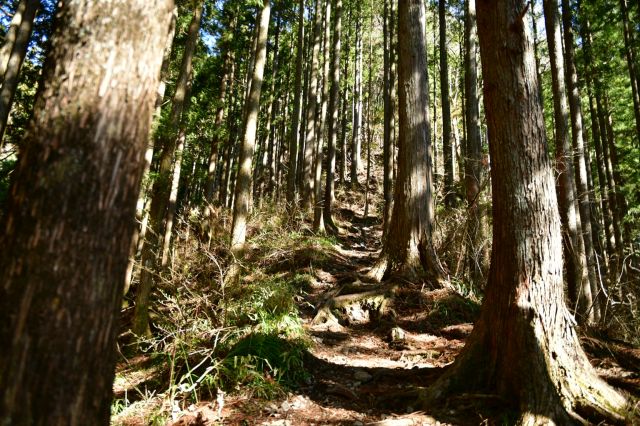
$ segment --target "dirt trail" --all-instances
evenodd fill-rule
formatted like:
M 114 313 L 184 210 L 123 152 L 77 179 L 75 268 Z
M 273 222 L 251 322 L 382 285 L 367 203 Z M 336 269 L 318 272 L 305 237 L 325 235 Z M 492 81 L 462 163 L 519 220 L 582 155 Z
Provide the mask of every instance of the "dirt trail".
M 366 309 L 351 313 L 349 322 L 313 325 L 312 321 L 323 300 L 341 285 L 366 282 L 365 274 L 379 256 L 381 227 L 375 217 L 362 218 L 361 213 L 342 209 L 340 213 L 342 226 L 334 261 L 323 263 L 323 269 L 313 269 L 316 280 L 301 309 L 306 328 L 314 343 L 309 352 L 305 365 L 310 374 L 309 381 L 285 399 L 260 407 L 251 407 L 256 401 L 234 400 L 226 416 L 223 424 L 308 425 L 355 425 L 374 424 L 381 425 L 478 424 L 481 418 L 465 419 L 466 413 L 460 414 L 445 407 L 435 416 L 417 411 L 411 392 L 428 385 L 442 373 L 444 367 L 452 362 L 464 343 L 464 339 L 470 332 L 477 308 L 456 294 L 443 290 L 427 291 L 424 285 L 401 282 L 390 307 L 392 314 L 378 320 L 370 320 Z
M 305 368 L 309 374 L 308 380 L 284 398 L 267 402 L 244 395 L 225 395 L 222 400 L 205 402 L 193 406 L 173 425 L 264 425 L 283 426 L 306 425 L 376 425 L 380 426 L 501 424 L 505 422 L 503 401 L 489 395 L 462 395 L 427 413 L 417 410 L 415 392 L 430 385 L 454 360 L 472 329 L 472 324 L 479 312 L 479 306 L 450 290 L 430 289 L 428 283 L 399 282 L 386 314 L 378 319 L 364 307 L 351 309 L 340 321 L 316 325 L 312 323 L 319 307 L 340 288 L 356 285 L 367 286 L 365 274 L 379 256 L 381 227 L 375 217 L 362 218 L 362 213 L 344 209 L 339 212 L 341 233 L 328 261 L 310 266 L 308 270 L 315 278 L 299 310 L 313 342 L 305 361 Z M 640 377 L 635 366 L 640 365 L 640 350 L 622 346 L 618 349 L 597 339 L 585 338 L 584 342 L 602 376 L 613 384 L 639 395 Z

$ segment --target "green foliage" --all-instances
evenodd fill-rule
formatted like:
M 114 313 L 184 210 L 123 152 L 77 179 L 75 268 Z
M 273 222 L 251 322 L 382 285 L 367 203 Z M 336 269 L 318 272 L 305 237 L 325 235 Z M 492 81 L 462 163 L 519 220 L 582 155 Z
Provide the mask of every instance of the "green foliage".
M 289 341 L 274 334 L 256 333 L 251 333 L 237 342 L 226 357 L 224 362 L 228 373 L 234 382 L 248 386 L 261 397 L 270 398 L 282 393 L 282 385 L 294 385 L 306 376 L 303 363 L 306 344 L 301 340 Z

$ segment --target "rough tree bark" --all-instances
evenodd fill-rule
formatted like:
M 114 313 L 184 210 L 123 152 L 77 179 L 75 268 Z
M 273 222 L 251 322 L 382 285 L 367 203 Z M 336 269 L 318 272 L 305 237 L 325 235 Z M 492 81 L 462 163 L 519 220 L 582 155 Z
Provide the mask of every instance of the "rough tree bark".
M 517 424 L 565 424 L 586 423 L 588 419 L 611 419 L 623 421 L 627 400 L 600 379 L 582 350 L 573 319 L 563 302 L 562 241 L 552 167 L 547 152 L 542 109 L 537 97 L 537 81 L 531 41 L 525 20 L 527 8 L 525 0 L 479 0 L 477 14 L 484 83 L 484 95 L 492 159 L 493 219 L 493 250 L 488 284 L 481 314 L 465 347 L 453 366 L 431 387 L 426 396 L 431 404 L 455 392 L 477 392 L 497 394 L 512 402 L 520 414 Z
M 270 0 L 264 0 L 263 5 L 257 16 L 256 24 L 259 28 L 255 52 L 253 54 L 255 58 L 248 101 L 246 118 L 238 163 L 239 168 L 235 188 L 235 199 L 233 213 L 231 248 L 233 255 L 237 258 L 243 254 L 246 238 L 246 229 L 247 217 L 251 200 L 252 165 L 258 121 L 258 115 L 265 63 L 269 23 L 271 7 Z
M 373 278 L 380 279 L 396 274 L 417 278 L 425 271 L 436 281 L 443 283 L 444 272 L 437 258 L 432 242 L 432 235 L 434 216 L 430 128 L 428 104 L 429 99 L 425 34 L 424 30 L 425 10 L 422 0 L 400 0 L 398 8 L 398 38 L 404 42 L 399 43 L 399 127 L 398 150 L 398 172 L 394 196 L 394 203 L 388 236 L 385 241 L 381 257 L 370 273 Z
M 8 208 L 1 225 L 0 246 L 0 337 L 3 343 L 0 347 L 0 410 L 3 425 L 108 425 L 116 356 L 117 315 L 121 306 L 122 293 L 148 134 L 158 83 L 163 50 L 172 10 L 172 1 L 113 0 L 107 4 L 77 0 L 63 3 L 58 12 L 58 24 L 46 62 L 43 88 L 36 103 L 34 117 L 14 176 Z

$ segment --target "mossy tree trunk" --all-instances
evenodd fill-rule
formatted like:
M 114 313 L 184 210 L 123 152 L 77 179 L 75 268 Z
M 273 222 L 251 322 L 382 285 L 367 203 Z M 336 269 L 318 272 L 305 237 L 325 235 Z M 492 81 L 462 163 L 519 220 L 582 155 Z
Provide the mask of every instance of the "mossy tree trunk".
M 590 364 L 580 344 L 573 318 L 564 304 L 562 270 L 562 240 L 552 166 L 548 157 L 542 111 L 537 95 L 537 80 L 532 46 L 525 18 L 527 7 L 524 0 L 479 0 L 477 13 L 484 82 L 485 105 L 489 130 L 493 197 L 493 242 L 492 259 L 487 289 L 481 314 L 465 347 L 453 366 L 431 387 L 427 395 L 434 402 L 454 392 L 480 392 L 497 394 L 512 402 L 520 414 L 518 424 L 570 424 L 597 419 L 622 420 L 627 406 L 625 398 L 602 381 Z
M 58 11 L 58 24 L 46 62 L 43 88 L 36 103 L 33 121 L 24 141 L 24 149 L 14 175 L 8 208 L 0 228 L 0 314 L 0 375 L 2 423 L 16 425 L 108 425 L 116 355 L 117 316 L 120 308 L 138 195 L 162 58 L 173 5 L 172 1 L 116 0 L 106 3 L 77 0 L 62 3 Z

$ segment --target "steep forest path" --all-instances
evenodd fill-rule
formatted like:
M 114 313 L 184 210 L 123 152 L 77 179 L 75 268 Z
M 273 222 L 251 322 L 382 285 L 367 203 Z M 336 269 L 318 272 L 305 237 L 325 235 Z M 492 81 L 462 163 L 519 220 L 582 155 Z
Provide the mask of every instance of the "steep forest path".
M 459 413 L 444 406 L 437 414 L 416 412 L 411 397 L 402 397 L 421 387 L 429 385 L 455 357 L 463 345 L 478 311 L 477 305 L 448 290 L 428 290 L 426 285 L 406 282 L 397 283 L 383 315 L 379 315 L 379 305 L 374 297 L 331 310 L 336 315 L 324 323 L 314 324 L 318 310 L 337 295 L 379 289 L 379 285 L 367 282 L 366 273 L 376 260 L 380 250 L 381 225 L 376 217 L 362 217 L 362 211 L 341 209 L 338 214 L 341 231 L 333 248 L 319 264 L 309 266 L 308 272 L 316 278 L 300 306 L 301 314 L 312 342 L 305 364 L 309 375 L 306 384 L 293 391 L 287 398 L 256 409 L 254 400 L 237 401 L 235 408 L 227 413 L 224 424 L 307 425 L 348 425 L 477 424 L 482 420 L 474 413 L 474 418 L 469 418 L 469 412 Z
M 306 276 L 309 280 L 297 304 L 309 346 L 304 358 L 305 379 L 276 399 L 266 400 L 242 388 L 236 392 L 222 395 L 222 399 L 181 404 L 172 414 L 174 426 L 217 425 L 262 425 L 285 426 L 308 425 L 376 425 L 380 426 L 509 424 L 502 401 L 490 395 L 461 395 L 428 412 L 419 411 L 415 398 L 416 391 L 433 383 L 455 359 L 472 329 L 472 324 L 479 312 L 478 304 L 450 290 L 430 288 L 429 283 L 400 282 L 374 283 L 367 280 L 366 273 L 380 255 L 381 222 L 373 216 L 363 217 L 363 210 L 342 208 L 335 213 L 341 232 L 337 237 L 311 239 L 315 243 L 290 248 L 275 260 L 270 259 L 270 273 Z M 640 397 L 640 351 L 628 345 L 600 338 L 584 337 L 583 343 L 600 374 L 613 385 Z M 123 387 L 120 382 L 137 382 L 137 390 L 152 395 L 166 389 L 170 374 L 167 368 L 161 369 L 155 387 L 142 386 L 143 380 L 136 376 L 148 374 L 131 360 L 119 366 L 119 379 L 115 388 L 117 398 L 127 398 L 126 388 L 131 396 L 135 389 L 130 385 Z M 134 416 L 113 418 L 112 424 L 123 425 L 166 424 L 153 421 L 139 408 Z M 147 398 L 167 418 L 167 394 Z

